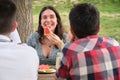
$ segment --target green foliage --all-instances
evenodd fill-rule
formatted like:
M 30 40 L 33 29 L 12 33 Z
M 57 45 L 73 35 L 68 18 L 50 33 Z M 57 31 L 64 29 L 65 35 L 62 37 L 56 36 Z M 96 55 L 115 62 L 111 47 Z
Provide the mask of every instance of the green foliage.
M 68 31 L 69 29 L 69 25 L 70 27 L 69 22 L 68 15 L 71 7 L 75 4 L 78 3 L 82 3 L 86 2 L 94 4 L 98 9 L 99 9 L 100 13 L 101 29 L 99 34 L 102 36 L 109 36 L 113 38 L 114 38 L 120 42 L 120 33 L 119 35 L 120 29 L 120 0 L 33 0 L 33 15 L 35 30 L 37 29 L 37 25 L 39 13 L 42 7 L 46 6 L 47 5 L 51 5 L 55 7 L 59 12 L 61 16 L 64 28 Z

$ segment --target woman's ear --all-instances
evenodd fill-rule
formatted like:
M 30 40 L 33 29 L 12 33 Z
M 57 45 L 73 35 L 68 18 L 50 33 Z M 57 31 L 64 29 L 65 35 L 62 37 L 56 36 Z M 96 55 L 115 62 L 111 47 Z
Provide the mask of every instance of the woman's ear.
M 12 32 L 15 31 L 16 27 L 17 29 L 18 23 L 16 22 L 14 22 L 12 30 Z

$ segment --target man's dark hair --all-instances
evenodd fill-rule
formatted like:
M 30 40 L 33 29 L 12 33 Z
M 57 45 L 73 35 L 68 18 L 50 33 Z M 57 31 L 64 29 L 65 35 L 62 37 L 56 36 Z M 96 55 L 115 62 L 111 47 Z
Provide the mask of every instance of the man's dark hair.
M 99 23 L 99 12 L 96 7 L 92 5 L 89 3 L 80 3 L 82 4 L 78 4 L 74 5 L 74 6 L 71 10 L 69 16 L 69 17 L 71 28 L 76 36 L 79 38 L 83 38 L 89 36 L 90 35 L 94 35 L 98 33 L 99 25 L 100 21 Z
M 0 0 L 0 34 L 5 34 L 11 32 L 13 25 L 15 21 L 16 7 L 16 5 L 10 0 Z

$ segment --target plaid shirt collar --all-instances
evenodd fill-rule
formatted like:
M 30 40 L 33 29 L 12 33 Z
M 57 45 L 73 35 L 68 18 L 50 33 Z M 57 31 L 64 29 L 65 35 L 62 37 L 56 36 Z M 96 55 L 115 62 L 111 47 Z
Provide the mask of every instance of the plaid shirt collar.
M 91 35 L 93 36 L 84 37 L 86 38 L 76 39 L 76 40 L 72 42 L 68 42 L 68 44 L 66 44 L 65 48 L 69 48 L 71 50 L 78 52 L 83 52 L 91 50 L 98 49 L 101 47 L 101 48 L 105 48 L 113 46 L 119 46 L 119 43 L 113 39 L 108 37 L 100 37 L 97 35 Z

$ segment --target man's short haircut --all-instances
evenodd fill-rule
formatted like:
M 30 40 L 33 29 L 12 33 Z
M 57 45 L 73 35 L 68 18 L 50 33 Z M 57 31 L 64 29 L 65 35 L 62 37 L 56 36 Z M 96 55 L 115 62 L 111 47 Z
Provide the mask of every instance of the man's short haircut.
M 11 1 L 13 0 L 0 0 L 0 34 L 5 34 L 11 32 L 13 25 L 15 21 L 15 19 L 16 15 L 15 17 L 16 11 L 16 5 Z
M 71 10 L 69 15 L 70 25 L 74 33 L 78 38 L 82 38 L 86 37 L 90 35 L 93 35 L 98 33 L 99 25 L 99 12 L 96 7 L 92 5 L 89 3 L 80 3 L 82 4 L 78 4 L 74 5 L 74 6 Z

